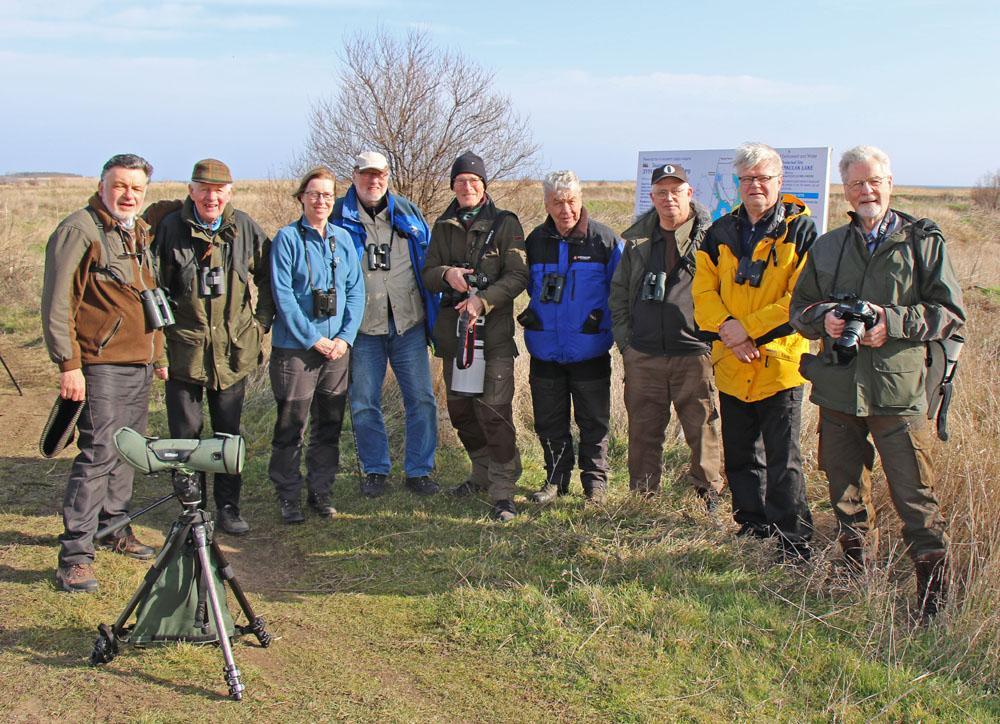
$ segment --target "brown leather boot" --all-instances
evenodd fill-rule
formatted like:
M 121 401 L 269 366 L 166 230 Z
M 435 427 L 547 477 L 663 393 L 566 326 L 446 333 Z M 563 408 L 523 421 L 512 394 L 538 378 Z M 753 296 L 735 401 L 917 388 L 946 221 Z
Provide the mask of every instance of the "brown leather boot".
M 914 561 L 917 584 L 917 600 L 920 611 L 921 621 L 925 623 L 929 622 L 945 604 L 947 595 L 947 564 L 945 551 L 933 551 L 916 557 Z
M 57 568 L 56 579 L 62 589 L 70 593 L 81 592 L 89 593 L 98 590 L 98 582 L 95 577 L 92 564 L 75 564 Z
M 138 540 L 129 525 L 124 531 L 120 531 L 116 534 L 103 539 L 95 540 L 95 547 L 104 550 L 108 550 L 138 560 L 150 560 L 154 558 L 157 551 L 152 547 L 144 544 Z

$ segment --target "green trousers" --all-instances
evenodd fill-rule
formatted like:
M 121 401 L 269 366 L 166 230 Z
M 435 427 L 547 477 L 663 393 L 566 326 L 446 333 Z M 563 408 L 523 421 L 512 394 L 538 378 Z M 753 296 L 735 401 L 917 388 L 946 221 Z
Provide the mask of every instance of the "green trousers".
M 858 417 L 821 407 L 819 429 L 819 465 L 828 478 L 831 501 L 842 533 L 850 531 L 863 535 L 874 525 L 875 511 L 872 502 L 871 474 L 876 449 L 879 453 L 893 504 L 903 523 L 902 535 L 912 557 L 945 549 L 948 541 L 945 526 L 933 488 L 933 472 L 930 458 L 931 432 L 924 415 L 878 416 Z

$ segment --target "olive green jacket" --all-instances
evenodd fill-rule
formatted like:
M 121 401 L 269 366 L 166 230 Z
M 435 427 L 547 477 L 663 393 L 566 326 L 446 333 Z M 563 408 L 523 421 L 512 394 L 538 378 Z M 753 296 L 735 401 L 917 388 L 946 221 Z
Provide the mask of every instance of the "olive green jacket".
M 422 276 L 425 286 L 434 294 L 451 287 L 443 279 L 448 267 L 467 263 L 489 276 L 489 286 L 478 293 L 486 310 L 483 334 L 485 359 L 517 356 L 513 310 L 513 300 L 527 288 L 528 274 L 523 228 L 515 214 L 498 210 L 489 197 L 467 231 L 459 220 L 457 200 L 452 203 L 434 224 Z M 454 357 L 457 349 L 457 313 L 453 307 L 441 307 L 434 329 L 435 353 L 437 357 Z M 480 251 L 498 215 L 503 214 L 492 240 L 480 262 Z
M 823 355 L 804 355 L 800 371 L 812 384 L 812 402 L 854 416 L 919 414 L 927 411 L 924 382 L 926 350 L 924 342 L 946 338 L 963 326 L 966 317 L 960 286 L 948 256 L 944 238 L 936 224 L 897 212 L 903 224 L 870 254 L 856 219 L 819 237 L 809 253 L 794 290 L 790 306 L 790 322 L 807 339 L 823 339 Z M 834 307 L 833 295 L 852 293 L 862 300 L 884 307 L 888 339 L 878 349 L 860 344 L 856 358 L 845 365 L 835 365 L 828 357 L 834 340 L 824 334 L 824 315 Z
M 228 205 L 224 209 L 220 229 L 209 233 L 196 224 L 193 202 L 188 198 L 181 209 L 166 216 L 155 229 L 154 248 L 157 254 L 160 285 L 167 290 L 177 322 L 165 330 L 170 378 L 202 385 L 210 389 L 225 389 L 245 378 L 261 361 L 261 334 L 269 330 L 274 314 L 269 267 L 270 240 L 248 215 Z M 204 265 L 224 268 L 225 293 L 215 297 L 202 297 L 199 293 L 199 270 Z M 257 291 L 256 305 L 253 300 L 249 281 L 251 276 Z

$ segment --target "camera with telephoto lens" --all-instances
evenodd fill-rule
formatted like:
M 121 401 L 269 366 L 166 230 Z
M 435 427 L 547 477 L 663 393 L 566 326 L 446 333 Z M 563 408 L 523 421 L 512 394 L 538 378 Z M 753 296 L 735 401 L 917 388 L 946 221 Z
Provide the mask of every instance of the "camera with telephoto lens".
M 541 287 L 540 302 L 545 303 L 552 303 L 559 304 L 562 298 L 565 282 L 565 276 L 557 273 L 548 273 L 543 276 Z
M 641 286 L 640 300 L 650 302 L 661 302 L 665 299 L 667 273 L 662 271 L 658 272 L 651 271 L 646 273 Z
M 833 342 L 833 359 L 837 365 L 846 365 L 856 357 L 859 343 L 866 332 L 878 323 L 878 313 L 869 303 L 860 299 L 855 294 L 835 295 L 833 299 L 838 304 L 832 309 L 834 316 L 845 321 L 845 326 L 840 337 Z
M 735 275 L 734 282 L 738 285 L 749 283 L 750 287 L 756 288 L 760 286 L 767 260 L 753 260 L 749 257 L 741 257 L 739 261 L 737 270 Z
M 391 268 L 390 255 L 390 246 L 386 243 L 379 244 L 370 243 L 366 247 L 368 265 L 369 271 L 382 270 L 388 270 Z
M 212 298 L 220 296 L 226 292 L 224 271 L 222 267 L 217 267 L 201 266 L 199 274 L 199 295 L 204 298 Z
M 153 289 L 145 289 L 139 292 L 140 297 L 144 312 L 145 319 L 150 328 L 154 330 L 163 328 L 172 325 L 175 321 L 173 313 L 170 307 L 165 293 L 162 288 L 157 287 Z
M 316 319 L 334 317 L 337 313 L 337 299 L 336 288 L 331 288 L 326 290 L 312 289 L 313 311 L 313 315 Z

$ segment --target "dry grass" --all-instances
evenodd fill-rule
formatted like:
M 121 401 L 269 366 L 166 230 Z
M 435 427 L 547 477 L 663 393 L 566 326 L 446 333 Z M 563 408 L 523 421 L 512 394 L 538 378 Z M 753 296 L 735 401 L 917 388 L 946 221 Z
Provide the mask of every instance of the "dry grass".
M 1000 327 L 994 322 L 1000 310 L 1000 215 L 971 206 L 967 190 L 933 190 L 898 187 L 894 205 L 915 215 L 933 217 L 943 228 L 966 295 L 969 317 L 956 397 L 951 413 L 951 442 L 935 444 L 934 456 L 939 476 L 937 486 L 953 542 L 954 595 L 932 636 L 933 645 L 915 653 L 909 607 L 913 587 L 909 566 L 900 549 L 899 524 L 889 502 L 883 475 L 878 470 L 875 482 L 882 529 L 880 564 L 859 581 L 846 581 L 830 575 L 824 556 L 836 557 L 832 542 L 806 574 L 806 589 L 837 600 L 841 615 L 861 616 L 869 625 L 866 644 L 874 658 L 891 662 L 917 654 L 933 671 L 954 671 L 969 679 L 996 686 L 1000 655 L 1000 489 L 997 480 L 1000 469 Z M 46 363 L 38 341 L 37 315 L 44 241 L 59 219 L 82 205 L 96 184 L 93 178 L 0 186 L 0 295 L 2 305 L 0 346 L 17 348 L 19 357 L 42 370 Z M 297 215 L 291 181 L 259 181 L 237 184 L 236 204 L 256 218 L 269 234 Z M 631 222 L 633 187 L 630 183 L 585 183 L 584 199 L 593 216 L 620 232 Z M 531 426 L 531 407 L 527 381 L 528 355 L 518 357 L 515 418 L 526 461 L 527 488 L 542 481 L 541 452 Z M 833 521 L 822 475 L 816 468 L 816 408 L 807 404 L 803 420 L 803 445 L 811 503 L 817 515 L 820 536 L 829 535 Z M 622 399 L 621 357 L 614 354 L 612 449 L 613 479 L 622 485 L 627 426 Z M 519 211 L 527 231 L 543 218 L 539 183 L 506 188 L 499 183 L 493 191 L 503 205 Z M 247 434 L 250 447 L 266 453 L 270 400 L 266 373 L 257 376 L 249 402 L 259 423 Z M 395 385 L 386 386 L 386 402 L 393 450 L 400 451 L 402 443 L 401 402 Z M 668 430 L 667 478 L 680 476 L 686 459 L 677 429 Z M 443 390 L 438 372 L 441 441 L 451 456 L 457 443 L 444 411 Z M 181 196 L 185 190 L 182 183 L 153 183 L 148 201 Z M 831 206 L 831 228 L 844 219 L 845 204 L 835 189 Z

